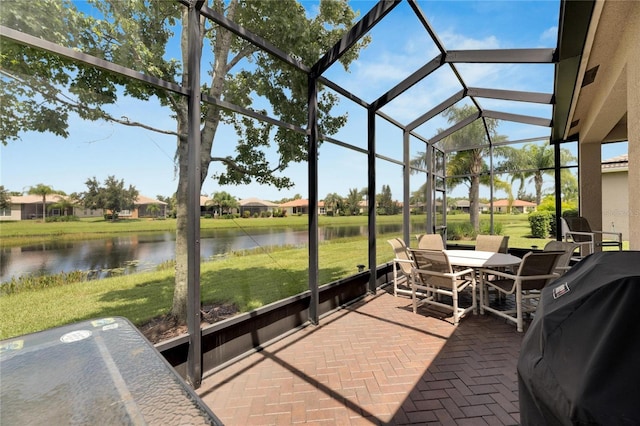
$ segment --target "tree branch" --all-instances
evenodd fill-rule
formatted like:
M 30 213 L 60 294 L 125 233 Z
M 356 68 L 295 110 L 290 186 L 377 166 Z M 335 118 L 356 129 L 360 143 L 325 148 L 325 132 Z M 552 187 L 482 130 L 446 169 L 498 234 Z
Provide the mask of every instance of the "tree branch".
M 91 110 L 98 116 L 105 120 L 115 122 L 127 126 L 143 128 L 157 133 L 169 135 L 179 136 L 178 132 L 174 131 L 160 129 L 138 122 L 129 120 L 125 115 L 119 119 L 101 109 L 78 103 L 73 99 L 54 86 L 40 80 L 37 81 L 40 86 L 35 85 L 24 79 L 10 73 L 3 69 L 0 69 L 0 73 L 21 83 L 40 94 L 49 102 L 54 104 L 58 103 L 66 106 L 71 110 L 77 113 L 82 110 Z
M 213 156 L 209 159 L 213 162 L 221 162 L 225 164 L 229 167 L 236 171 L 249 174 L 253 173 L 248 169 L 239 165 L 236 161 L 229 157 L 213 157 Z M 281 171 L 284 166 L 282 163 L 279 163 L 278 166 L 268 171 L 267 173 L 273 173 L 277 171 Z
M 237 55 L 232 58 L 227 65 L 224 72 L 228 73 L 239 61 L 255 52 L 257 50 L 252 44 L 247 44 L 244 48 L 239 51 Z

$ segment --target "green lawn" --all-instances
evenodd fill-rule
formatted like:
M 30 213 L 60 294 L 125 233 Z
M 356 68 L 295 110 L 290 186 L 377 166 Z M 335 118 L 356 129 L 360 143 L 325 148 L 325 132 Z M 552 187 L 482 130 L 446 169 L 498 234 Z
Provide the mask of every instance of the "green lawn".
M 139 326 L 154 317 L 168 312 L 173 294 L 173 269 L 108 278 L 96 281 L 70 283 L 59 287 L 24 291 L 0 297 L 0 340 L 89 318 L 109 316 L 124 316 Z M 308 251 L 306 247 L 284 247 L 227 254 L 226 257 L 203 263 L 201 267 L 202 301 L 206 303 L 233 303 L 242 311 L 247 311 L 307 290 L 308 268 Z M 38 241 L 54 238 L 82 239 L 88 236 L 102 236 L 112 233 L 171 230 L 175 228 L 175 220 L 154 220 L 125 221 L 113 223 L 95 220 L 66 223 L 18 222 L 1 224 L 0 231 L 3 240 L 19 240 L 23 234 Z M 321 243 L 319 249 L 320 283 L 327 283 L 357 273 L 357 264 L 368 264 L 368 243 L 365 237 L 333 240 Z M 495 215 L 495 221 L 501 223 L 503 234 L 510 236 L 510 247 L 530 248 L 533 244 L 542 247 L 549 240 L 528 238 L 530 232 L 526 215 Z M 201 220 L 202 229 L 219 227 L 306 226 L 307 216 L 276 219 Z M 393 253 L 387 241 L 398 234 L 386 234 L 377 237 L 377 265 L 393 259 Z M 320 217 L 320 224 L 366 225 L 366 217 Z M 401 216 L 380 216 L 377 223 L 401 223 Z M 468 215 L 456 215 L 449 218 L 449 223 L 469 221 Z M 412 229 L 420 229 L 423 218 L 412 217 Z M 473 244 L 473 241 L 454 241 L 460 244 Z
M 0 297 L 0 340 L 94 317 L 123 316 L 139 326 L 154 317 L 168 312 L 173 294 L 173 270 L 165 270 L 108 278 L 94 281 L 70 283 L 64 286 L 18 292 Z M 203 303 L 233 303 L 242 311 L 247 311 L 307 290 L 308 250 L 304 247 L 289 248 L 245 253 L 234 253 L 223 259 L 201 263 L 201 293 Z M 357 264 L 367 264 L 367 239 L 351 238 L 335 242 L 321 243 L 319 252 L 320 282 L 327 283 L 357 272 Z M 392 259 L 392 253 L 384 238 L 378 241 L 378 264 Z

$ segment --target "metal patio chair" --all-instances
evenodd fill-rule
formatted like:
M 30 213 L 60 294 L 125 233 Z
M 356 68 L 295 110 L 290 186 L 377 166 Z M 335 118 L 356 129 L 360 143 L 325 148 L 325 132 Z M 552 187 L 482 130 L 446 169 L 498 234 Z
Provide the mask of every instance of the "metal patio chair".
M 487 235 L 481 234 L 476 236 L 476 241 L 475 250 L 482 251 L 488 251 L 498 253 L 508 253 L 508 246 L 509 236 L 495 235 Z
M 605 247 L 616 247 L 622 252 L 622 233 L 606 231 L 596 231 L 592 230 L 590 225 L 586 218 L 579 216 L 567 216 L 561 218 L 562 236 L 564 240 L 576 243 L 585 248 L 587 252 L 581 251 L 582 256 L 594 253 L 596 247 L 604 248 Z
M 418 248 L 422 249 L 439 250 L 444 250 L 445 248 L 442 236 L 439 234 L 420 234 L 416 236 L 418 243 Z
M 488 311 L 515 323 L 519 332 L 523 332 L 523 314 L 535 311 L 537 305 L 533 302 L 540 297 L 540 290 L 560 275 L 554 272 L 559 259 L 566 252 L 562 251 L 547 251 L 545 252 L 530 252 L 525 255 L 516 273 L 512 273 L 491 269 L 480 269 L 480 313 Z M 502 310 L 489 306 L 488 289 L 507 295 L 515 294 L 516 308 Z M 492 280 L 485 279 L 491 275 Z
M 562 275 L 568 271 L 571 267 L 571 261 L 580 260 L 574 258 L 574 253 L 580 246 L 576 243 L 564 241 L 550 241 L 544 247 L 543 251 L 562 251 L 563 255 L 560 256 L 556 265 L 555 272 Z
M 425 304 L 439 307 L 452 311 L 454 324 L 458 324 L 461 317 L 472 311 L 476 312 L 476 281 L 474 268 L 470 268 L 454 271 L 444 250 L 409 249 L 416 265 L 412 268 L 411 283 L 413 306 L 413 310 L 416 314 L 418 306 Z M 459 297 L 460 293 L 467 289 L 471 291 L 472 303 L 466 307 L 461 307 Z M 448 299 L 442 296 L 450 296 L 451 304 L 447 303 Z
M 400 238 L 394 238 L 387 241 L 392 246 L 394 253 L 393 278 L 394 292 L 394 296 L 398 297 L 398 294 L 411 295 L 410 283 L 411 271 L 414 264 L 409 251 L 404 241 Z

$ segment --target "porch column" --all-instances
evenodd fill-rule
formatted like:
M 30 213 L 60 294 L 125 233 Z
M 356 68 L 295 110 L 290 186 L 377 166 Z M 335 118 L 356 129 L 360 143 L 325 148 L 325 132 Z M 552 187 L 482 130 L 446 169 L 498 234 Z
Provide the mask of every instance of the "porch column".
M 627 116 L 628 158 L 628 187 L 629 209 L 629 249 L 634 250 L 640 250 L 640 199 L 638 195 L 640 191 L 640 28 L 640 5 L 636 4 L 634 17 L 629 24 L 632 33 L 627 65 Z
M 600 141 L 587 143 L 581 140 L 579 146 L 579 174 L 580 196 L 580 214 L 587 219 L 593 230 L 601 230 L 602 226 L 602 183 L 601 160 L 601 145 Z M 600 250 L 596 246 L 595 250 Z

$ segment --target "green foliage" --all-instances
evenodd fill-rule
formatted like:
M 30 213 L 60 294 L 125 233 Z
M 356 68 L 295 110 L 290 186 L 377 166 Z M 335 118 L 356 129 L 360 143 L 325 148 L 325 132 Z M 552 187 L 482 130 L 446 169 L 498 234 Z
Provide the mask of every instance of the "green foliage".
M 337 216 L 343 208 L 343 198 L 339 194 L 335 193 L 330 193 L 324 198 L 325 210 L 327 215 L 333 216 Z
M 540 212 L 537 211 L 529 213 L 528 218 L 531 228 L 531 233 L 532 237 L 537 238 L 546 238 L 550 235 L 552 230 L 553 216 L 550 212 L 544 211 Z
M 470 222 L 464 221 L 461 222 L 457 221 L 447 223 L 447 238 L 454 241 L 467 240 L 475 240 L 478 234 L 491 234 L 491 230 L 490 221 L 483 220 L 480 223 L 478 232 L 475 230 Z M 495 221 L 494 224 L 493 234 L 498 235 L 503 235 L 503 223 Z
M 46 199 L 47 195 L 58 193 L 59 191 L 57 191 L 50 186 L 41 183 L 34 186 L 29 187 L 28 194 L 36 195 L 40 195 L 42 198 L 42 205 L 43 217 L 47 218 L 46 217 Z
M 218 191 L 213 193 L 211 198 L 206 204 L 207 206 L 211 206 L 215 209 L 215 213 L 220 214 L 227 214 L 233 209 L 238 207 L 239 203 L 237 199 L 229 193 L 225 191 Z
M 10 198 L 11 196 L 8 190 L 2 185 L 0 185 L 0 209 L 5 209 L 9 208 L 11 204 L 10 202 Z
M 565 210 L 562 212 L 562 216 L 565 217 L 578 217 L 579 215 L 579 211 L 576 209 L 568 209 L 570 210 Z
M 399 206 L 393 200 L 391 190 L 389 185 L 382 185 L 382 192 L 376 196 L 377 208 L 376 210 L 379 215 L 393 215 L 398 214 L 399 210 Z
M 462 222 L 460 223 L 452 223 L 447 225 L 447 238 L 452 241 L 465 240 L 473 240 L 477 234 L 470 222 Z
M 343 201 L 343 209 L 345 214 L 351 216 L 360 214 L 360 203 L 363 198 L 362 191 L 360 191 L 356 188 L 351 188 L 348 195 Z
M 484 220 L 480 222 L 480 228 L 479 233 L 482 234 L 491 234 L 491 226 L 490 221 L 486 221 Z M 495 221 L 494 224 L 493 234 L 498 235 L 503 235 L 503 225 L 501 222 Z
M 41 289 L 66 285 L 77 282 L 86 281 L 90 272 L 76 271 L 67 273 L 63 272 L 57 274 L 47 275 L 40 275 L 34 274 L 24 275 L 17 278 L 13 277 L 8 282 L 3 282 L 0 286 L 0 294 L 5 295 L 14 294 L 25 291 L 41 290 Z
M 139 194 L 136 188 L 130 185 L 128 189 L 124 187 L 124 180 L 119 181 L 113 176 L 108 176 L 103 187 L 99 184 L 95 177 L 86 181 L 88 190 L 82 194 L 82 199 L 85 207 L 92 209 L 104 209 L 110 211 L 109 215 L 112 220 L 116 219 L 119 212 L 125 209 L 133 209 L 136 200 Z M 107 213 L 104 218 L 107 219 Z
M 489 151 L 485 148 L 473 148 L 482 145 L 486 145 L 487 133 L 491 134 L 491 139 L 494 143 L 506 140 L 506 136 L 497 134 L 498 120 L 494 119 L 476 120 L 448 136 L 441 141 L 442 148 L 451 151 L 446 162 L 447 166 L 446 175 L 452 177 L 447 179 L 448 190 L 452 190 L 462 183 L 469 187 L 470 221 L 475 230 L 479 230 L 479 189 L 481 184 L 486 185 L 490 184 L 490 178 L 488 172 L 489 168 L 484 158 Z M 460 107 L 453 106 L 444 111 L 442 115 L 452 124 L 460 122 L 477 114 L 477 109 L 471 105 L 464 105 Z M 420 152 L 411 162 L 412 166 L 419 168 L 427 168 L 427 157 L 425 152 Z M 444 130 L 438 128 L 439 132 Z
M 46 217 L 45 222 L 67 222 L 78 221 L 80 220 L 77 216 L 73 215 L 66 215 L 64 216 L 52 216 Z

